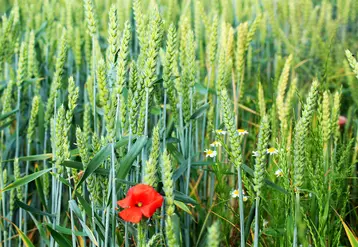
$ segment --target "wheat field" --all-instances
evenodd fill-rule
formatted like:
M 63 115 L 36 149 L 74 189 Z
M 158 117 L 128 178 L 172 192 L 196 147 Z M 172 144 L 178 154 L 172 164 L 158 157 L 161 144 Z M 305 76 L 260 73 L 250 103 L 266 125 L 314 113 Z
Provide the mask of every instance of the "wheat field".
M 358 1 L 353 0 L 20 0 L 0 0 L 0 246 L 99 247 L 149 247 L 153 246 L 184 247 L 254 246 L 259 247 L 358 246 L 358 61 Z

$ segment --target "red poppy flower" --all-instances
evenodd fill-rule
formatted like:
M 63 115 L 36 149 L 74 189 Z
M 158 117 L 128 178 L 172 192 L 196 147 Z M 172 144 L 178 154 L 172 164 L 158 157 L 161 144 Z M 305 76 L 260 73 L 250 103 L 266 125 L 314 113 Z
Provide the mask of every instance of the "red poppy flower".
M 338 123 L 340 127 L 343 127 L 346 123 L 347 122 L 347 118 L 344 116 L 339 116 L 339 118 Z
M 163 197 L 152 187 L 148 185 L 142 184 L 138 184 L 128 190 L 126 197 L 122 200 L 120 200 L 116 203 L 121 207 L 125 209 L 120 212 L 119 215 L 123 220 L 134 223 L 139 223 L 143 215 L 148 218 L 149 218 L 155 213 L 156 209 L 162 206 L 163 201 Z

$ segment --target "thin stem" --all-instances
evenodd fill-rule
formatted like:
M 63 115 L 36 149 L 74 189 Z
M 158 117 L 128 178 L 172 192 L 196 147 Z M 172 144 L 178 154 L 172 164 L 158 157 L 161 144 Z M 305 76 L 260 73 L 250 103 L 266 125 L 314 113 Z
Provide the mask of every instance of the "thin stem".
M 25 193 L 24 200 L 25 204 L 27 204 L 28 194 L 28 184 L 26 184 L 25 187 Z M 26 235 L 27 229 L 27 214 L 25 214 L 24 217 L 24 232 Z M 29 168 L 29 163 L 31 162 L 27 161 L 26 160 L 26 165 L 25 176 L 29 175 L 28 174 Z M 29 141 L 27 144 L 27 152 L 26 152 L 29 157 L 30 154 L 30 148 L 31 144 Z
M 188 159 L 187 176 L 186 187 L 185 192 L 187 196 L 189 192 L 190 175 L 191 169 L 191 150 L 192 126 L 192 120 L 190 120 L 189 127 L 189 133 L 188 135 L 189 139 L 188 146 Z M 193 88 L 191 88 L 190 91 L 190 115 L 192 115 L 193 107 L 193 99 L 192 101 L 193 93 Z
M 16 146 L 15 155 L 15 159 L 18 162 L 17 165 L 20 166 L 20 164 L 18 160 L 19 154 L 19 146 L 20 148 L 19 137 L 20 119 L 20 111 L 21 93 L 21 85 L 18 85 L 17 96 L 17 104 L 16 123 Z M 23 209 L 20 208 L 19 211 L 19 229 L 22 230 L 22 217 Z M 21 247 L 21 238 L 19 235 L 19 247 Z M 10 234 L 9 238 L 11 238 L 11 231 Z
M 148 114 L 149 108 L 148 110 L 149 106 L 149 89 L 147 86 L 145 89 L 146 96 L 146 100 L 145 104 L 146 102 L 145 115 L 145 121 L 144 136 L 148 136 Z
M 206 110 L 203 115 L 202 130 L 202 135 L 201 146 L 201 150 L 204 150 L 205 140 L 205 136 L 206 120 Z M 207 79 L 207 86 L 205 96 L 205 105 L 208 101 L 209 87 L 210 83 L 211 73 L 211 67 L 209 67 Z M 204 194 L 206 194 L 205 191 Z
M 254 243 L 254 247 L 258 247 L 259 245 L 259 207 L 260 197 L 256 197 L 255 214 L 255 226 Z
M 112 246 L 115 246 L 115 238 L 116 220 L 116 201 L 117 203 L 116 194 L 116 184 L 115 165 L 115 157 L 114 146 L 114 142 L 112 142 L 111 147 L 111 169 L 112 175 L 113 177 L 111 181 L 112 181 Z
M 76 237 L 74 233 L 75 230 L 74 223 L 73 211 L 71 207 L 70 208 L 71 225 L 72 242 L 72 245 L 75 246 L 76 246 Z M 71 202 L 72 199 L 72 191 L 71 186 L 69 186 L 69 198 Z M 71 184 L 71 176 L 69 168 L 68 170 L 68 180 L 69 184 Z
M 92 66 L 93 84 L 93 105 L 94 123 L 94 127 L 95 133 L 97 133 L 98 135 L 97 122 L 96 105 L 96 80 L 95 63 L 96 59 L 95 58 L 95 37 L 93 34 L 92 39 Z
M 166 147 L 166 112 L 167 96 L 167 89 L 164 89 L 164 94 L 163 111 L 163 148 L 165 151 Z
M 296 192 L 295 195 L 295 217 L 294 230 L 293 243 L 293 247 L 297 247 L 298 243 L 298 225 L 299 217 L 300 199 L 299 192 Z
M 240 224 L 241 244 L 241 247 L 245 247 L 245 236 L 244 219 L 244 212 L 243 193 L 242 182 L 241 167 L 238 167 L 238 186 L 240 195 L 239 198 L 239 206 Z
M 103 246 L 108 246 L 109 227 L 109 220 L 110 210 L 111 210 L 109 206 L 107 206 L 105 212 L 106 213 L 105 220 L 105 245 Z M 110 196 L 110 195 L 112 187 L 112 183 L 110 182 L 108 184 L 108 193 L 107 200 Z M 113 180 L 113 177 L 112 168 L 109 177 L 109 181 L 111 181 Z

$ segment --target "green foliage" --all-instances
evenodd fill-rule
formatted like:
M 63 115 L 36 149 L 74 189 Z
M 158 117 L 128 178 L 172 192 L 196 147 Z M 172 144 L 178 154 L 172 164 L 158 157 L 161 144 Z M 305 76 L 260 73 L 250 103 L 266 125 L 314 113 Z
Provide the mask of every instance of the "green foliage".
M 354 237 L 348 226 L 357 222 L 357 168 L 358 146 L 357 127 L 358 85 L 357 40 L 358 4 L 352 0 L 326 1 L 299 0 L 285 1 L 240 1 L 110 0 L 56 1 L 8 0 L 0 4 L 0 174 L 0 245 L 5 247 L 18 246 L 83 246 L 89 243 L 96 246 L 348 246 Z M 117 214 L 122 210 L 116 202 L 125 198 L 129 187 L 142 183 L 151 184 L 164 198 L 164 204 L 148 220 L 145 216 L 139 225 L 127 223 Z

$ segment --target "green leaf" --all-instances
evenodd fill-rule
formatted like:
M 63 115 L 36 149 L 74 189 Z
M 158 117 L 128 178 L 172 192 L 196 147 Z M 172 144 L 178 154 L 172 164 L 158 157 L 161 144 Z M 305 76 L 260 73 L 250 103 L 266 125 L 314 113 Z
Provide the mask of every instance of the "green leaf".
M 180 219 L 177 214 L 173 214 L 171 218 L 173 225 L 173 229 L 177 240 L 177 244 L 180 246 L 182 246 L 181 243 L 181 239 L 182 239 L 180 234 L 182 230 L 182 225 L 181 227 Z
M 67 186 L 67 187 L 71 187 L 72 189 L 72 185 L 68 182 L 70 181 L 68 181 L 64 178 L 63 177 L 56 173 L 50 172 L 51 175 L 58 180 L 63 184 Z
M 28 212 L 30 212 L 30 213 L 39 215 L 51 217 L 55 217 L 55 215 L 42 211 L 41 210 L 30 206 L 18 200 L 16 200 L 15 203 L 17 205 L 21 208 Z
M 161 114 L 161 107 L 159 106 L 154 106 L 150 108 L 150 114 L 158 116 Z
M 21 161 L 39 161 L 46 160 L 53 157 L 52 153 L 49 153 L 45 154 L 34 155 L 19 157 L 18 160 Z M 14 159 L 8 159 L 10 160 L 1 161 L 3 162 L 7 162 L 14 161 Z
M 82 162 L 75 161 L 69 160 L 65 160 L 61 165 L 65 167 L 72 168 L 80 170 L 83 170 L 83 166 Z M 95 170 L 94 173 L 102 175 L 109 175 L 109 170 L 104 168 L 99 168 Z
M 115 147 L 116 149 L 121 147 L 127 145 L 129 140 L 129 137 L 123 137 L 118 141 L 116 142 Z M 132 136 L 131 139 L 132 137 L 132 141 L 136 139 L 138 137 L 136 136 Z
M 8 121 L 4 124 L 0 126 L 0 131 L 4 130 L 5 128 L 12 124 L 13 120 L 10 120 Z
M 29 211 L 29 214 L 36 226 L 43 241 L 44 239 L 46 246 L 50 246 L 50 243 L 45 230 L 44 229 L 43 224 L 37 221 L 37 220 Z
M 70 247 L 72 246 L 68 239 L 65 237 L 60 233 L 56 231 L 48 224 L 46 225 L 51 234 L 54 239 L 59 245 L 61 247 Z
M 48 169 L 39 171 L 18 179 L 16 180 L 12 183 L 6 186 L 1 192 L 4 192 L 24 185 L 40 177 L 53 169 L 54 168 L 50 168 Z
M 196 92 L 201 93 L 199 94 L 205 95 L 209 92 L 210 94 L 214 94 L 214 95 L 216 94 L 216 90 L 215 90 L 211 88 L 207 89 L 207 86 L 204 85 L 200 83 L 195 83 L 194 86 L 196 90 Z
M 36 39 L 44 32 L 47 26 L 47 21 L 45 21 L 45 23 L 44 21 L 36 32 L 35 35 Z
M 141 151 L 147 142 L 148 138 L 146 137 L 139 137 L 136 142 L 131 148 L 129 152 L 121 159 L 119 167 L 117 169 L 117 178 L 121 179 L 125 179 L 126 176 L 130 170 L 131 167 L 133 162 Z
M 168 142 L 167 149 L 168 151 L 174 159 L 176 159 L 179 163 L 184 164 L 182 163 L 186 163 L 186 161 L 182 154 L 178 151 L 176 147 L 171 143 L 169 144 Z
M 72 168 L 79 170 L 83 170 L 83 166 L 82 162 L 74 161 L 70 160 L 66 160 L 64 161 L 63 161 L 61 165 L 65 167 Z
M 48 211 L 48 210 L 45 198 L 43 186 L 41 179 L 42 178 L 39 178 L 35 179 L 36 190 L 39 196 L 40 200 L 46 211 Z M 39 170 L 38 166 L 36 164 L 35 168 L 35 172 L 38 172 Z
M 173 180 L 176 181 L 182 176 L 187 169 L 187 163 L 185 162 L 186 163 L 182 163 L 177 170 L 176 169 L 173 175 Z
M 196 161 L 191 163 L 192 167 L 196 167 L 205 166 L 214 165 L 217 163 L 213 161 Z
M 152 88 L 155 84 L 160 83 L 164 80 L 161 78 L 160 78 L 154 81 L 150 84 L 150 88 Z
M 19 157 L 19 161 L 40 161 L 49 159 L 53 157 L 53 154 L 52 153 L 49 153 L 45 154 L 33 155 L 29 156 Z
M 98 246 L 98 243 L 93 233 L 88 227 L 85 222 L 83 222 L 82 218 L 82 214 L 76 202 L 77 201 L 71 200 L 69 202 L 70 207 L 76 215 L 80 221 L 81 224 L 84 230 L 94 245 Z
M 35 247 L 32 243 L 32 241 L 28 238 L 24 232 L 22 232 L 15 224 L 13 225 L 21 238 L 26 247 Z
M 358 247 L 358 241 L 357 236 L 356 238 L 354 234 L 347 225 L 343 222 L 342 223 L 343 225 L 349 240 L 352 247 Z
M 83 207 L 83 208 L 85 211 L 88 218 L 92 218 L 92 208 L 88 202 L 83 198 L 81 194 L 76 191 L 75 192 L 76 196 L 79 202 Z M 96 230 L 99 236 L 102 240 L 104 240 L 104 236 L 105 228 L 103 224 L 102 223 L 101 219 L 95 211 L 94 214 L 94 221 L 96 226 Z
M 72 235 L 72 230 L 68 228 L 63 227 L 58 225 L 55 225 L 55 230 L 61 233 L 68 235 Z M 84 232 L 75 231 L 73 232 L 75 236 L 86 236 L 88 235 Z
M 17 227 L 17 225 L 12 222 L 4 217 L 0 215 L 0 218 L 4 219 L 6 221 L 10 223 L 8 224 L 12 224 L 18 233 L 23 242 L 26 247 L 35 247 L 32 243 L 30 239 Z
M 167 144 L 167 149 L 171 156 L 180 163 L 179 169 L 178 167 L 176 171 L 175 169 L 173 176 L 173 180 L 175 181 L 186 171 L 187 167 L 187 162 L 183 156 L 177 149 L 173 144 Z
M 94 172 L 107 158 L 110 155 L 111 151 L 111 145 L 113 144 L 108 144 L 99 151 L 93 158 L 89 163 L 81 179 L 76 185 L 75 190 Z
M 16 110 L 13 110 L 9 112 L 5 113 L 1 115 L 0 116 L 0 121 L 2 121 L 9 117 L 10 116 L 14 114 L 18 111 L 18 109 L 14 109 Z
M 264 179 L 264 181 L 266 184 L 268 186 L 272 188 L 285 194 L 288 194 L 288 192 L 284 189 L 278 185 L 267 179 Z M 241 165 L 243 166 L 241 166 L 243 170 L 251 176 L 253 177 L 254 176 L 254 172 L 251 168 L 244 164 Z
M 198 204 L 195 200 L 181 192 L 174 190 L 174 196 L 175 200 L 185 203 L 194 204 Z
M 180 201 L 174 200 L 174 204 L 179 208 L 181 209 L 190 215 L 192 215 L 191 211 L 190 210 L 186 204 Z
M 200 117 L 209 107 L 210 106 L 209 103 L 207 103 L 205 104 L 200 107 L 191 115 L 190 119 L 196 119 Z
M 342 218 L 335 209 L 334 210 L 337 214 L 340 219 L 340 220 L 342 223 L 345 230 L 347 236 L 352 247 L 358 247 L 358 239 L 353 232 L 344 221 Z
M 245 238 L 247 243 L 247 240 L 250 234 L 249 234 L 251 229 L 251 225 L 254 219 L 255 213 L 255 203 L 253 203 L 250 210 L 249 215 L 246 221 L 245 228 Z

